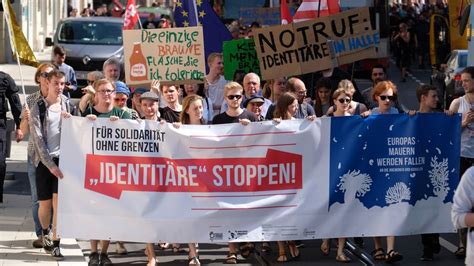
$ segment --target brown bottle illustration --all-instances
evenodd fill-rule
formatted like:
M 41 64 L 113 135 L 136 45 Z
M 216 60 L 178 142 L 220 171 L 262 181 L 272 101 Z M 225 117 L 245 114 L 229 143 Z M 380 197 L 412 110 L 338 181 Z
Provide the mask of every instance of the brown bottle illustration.
M 142 52 L 141 47 L 141 43 L 139 42 L 135 42 L 137 43 L 134 43 L 132 54 L 130 58 L 130 80 L 133 81 L 146 81 L 147 79 L 148 68 L 147 67 L 146 60 Z

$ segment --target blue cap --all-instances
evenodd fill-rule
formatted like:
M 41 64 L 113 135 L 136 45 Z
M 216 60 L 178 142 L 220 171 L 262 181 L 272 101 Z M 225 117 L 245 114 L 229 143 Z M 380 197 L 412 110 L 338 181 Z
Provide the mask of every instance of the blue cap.
M 116 89 L 116 94 L 120 94 L 118 93 L 124 94 L 128 96 L 130 95 L 130 91 L 126 84 L 125 83 L 120 81 L 116 81 L 115 83 Z
M 150 90 L 146 88 L 140 87 L 141 88 L 136 88 L 133 93 L 136 94 L 134 93 L 138 94 L 142 94 L 146 92 L 149 92 Z

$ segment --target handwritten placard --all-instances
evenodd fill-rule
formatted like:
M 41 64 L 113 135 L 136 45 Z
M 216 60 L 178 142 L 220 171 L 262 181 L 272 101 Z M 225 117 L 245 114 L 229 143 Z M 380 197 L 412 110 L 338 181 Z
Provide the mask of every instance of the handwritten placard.
M 234 80 L 235 73 L 246 73 L 253 72 L 260 75 L 260 67 L 255 48 L 255 43 L 253 39 L 240 39 L 224 42 L 223 46 L 224 62 L 225 67 L 224 70 L 225 80 Z
M 205 64 L 203 34 L 202 27 L 187 27 L 185 28 L 155 29 L 131 30 L 126 30 L 123 32 L 124 42 L 124 52 L 125 74 L 126 80 L 129 85 L 147 84 L 154 80 L 159 80 L 163 83 L 183 84 L 184 83 L 202 83 L 205 75 Z
M 303 22 L 265 28 L 255 29 L 255 43 L 263 79 L 269 79 L 308 73 L 321 70 L 375 56 L 376 52 L 375 46 L 380 42 L 379 33 L 371 28 L 369 8 L 359 8 L 329 16 Z

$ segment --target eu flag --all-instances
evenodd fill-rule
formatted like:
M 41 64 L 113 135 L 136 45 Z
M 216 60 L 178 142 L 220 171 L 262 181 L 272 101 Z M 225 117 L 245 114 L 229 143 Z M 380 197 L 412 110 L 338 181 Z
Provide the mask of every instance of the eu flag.
M 203 28 L 205 52 L 206 61 L 209 54 L 215 52 L 222 52 L 222 45 L 224 41 L 232 40 L 232 37 L 226 26 L 221 21 L 210 5 L 207 0 L 177 0 L 175 5 L 174 16 L 177 27 L 184 27 L 201 25 Z

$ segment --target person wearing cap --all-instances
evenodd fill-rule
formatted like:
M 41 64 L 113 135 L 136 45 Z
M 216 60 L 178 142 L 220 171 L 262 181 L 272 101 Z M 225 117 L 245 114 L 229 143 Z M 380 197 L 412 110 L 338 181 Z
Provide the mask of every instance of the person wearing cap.
M 140 98 L 143 93 L 148 92 L 149 92 L 149 90 L 145 88 L 136 88 L 133 93 L 132 95 L 131 108 L 137 111 L 140 118 L 144 116 L 143 112 L 141 108 Z
M 144 115 L 141 117 L 146 120 L 161 121 L 160 117 L 159 106 L 159 100 L 160 98 L 156 93 L 152 92 L 146 92 L 142 94 L 141 95 L 139 100 L 141 105 L 141 109 Z
M 130 91 L 126 84 L 120 81 L 116 81 L 115 83 L 116 87 L 116 90 L 114 98 L 114 106 L 128 112 L 133 120 L 139 119 L 140 117 L 137 111 L 131 108 L 128 108 L 126 104 L 128 100 L 130 93 Z
M 263 115 L 262 114 L 262 107 L 265 101 L 263 96 L 256 95 L 254 94 L 249 98 L 244 101 L 244 107 L 250 112 L 254 113 L 256 117 L 257 121 L 261 121 L 265 120 Z
M 160 119 L 159 104 L 159 97 L 156 93 L 152 92 L 146 92 L 141 94 L 139 100 L 141 107 L 142 112 L 143 111 L 144 115 L 142 118 L 146 120 L 157 121 L 161 121 L 162 124 L 165 121 Z M 157 263 L 156 255 L 153 243 L 146 243 L 145 253 L 148 259 L 148 265 L 156 265 Z

